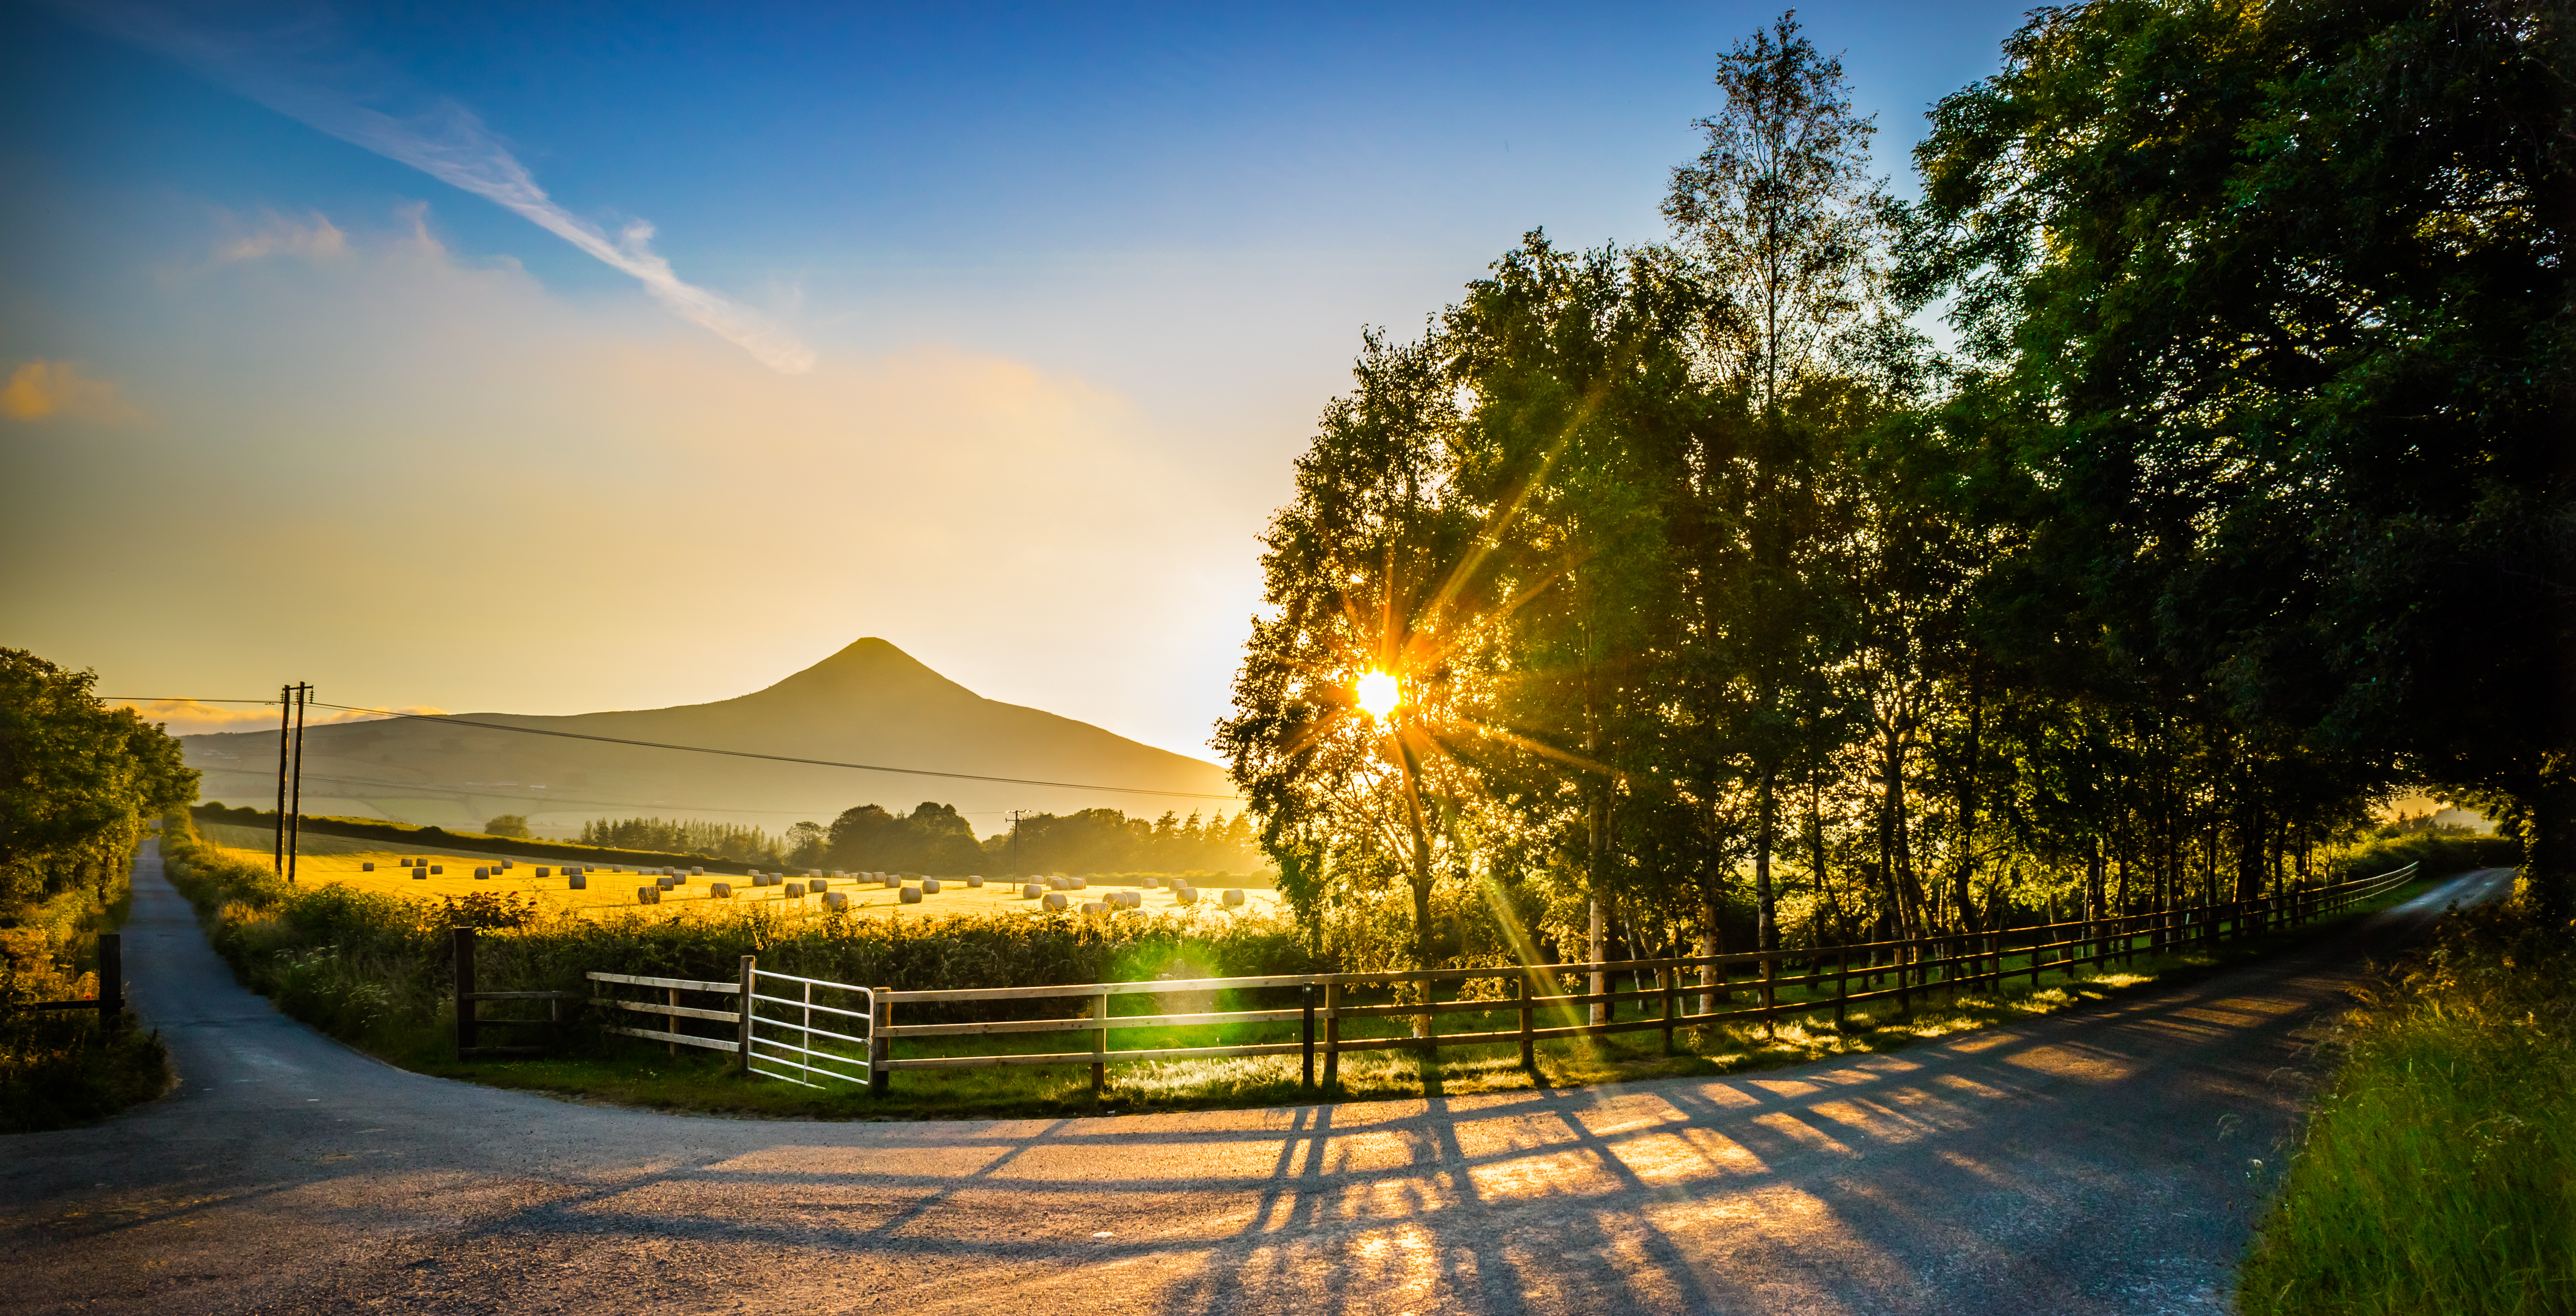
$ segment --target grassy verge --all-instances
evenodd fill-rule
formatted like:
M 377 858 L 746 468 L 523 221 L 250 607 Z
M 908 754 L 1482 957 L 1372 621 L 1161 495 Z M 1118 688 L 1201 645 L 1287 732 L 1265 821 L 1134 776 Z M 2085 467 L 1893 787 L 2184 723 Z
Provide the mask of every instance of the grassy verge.
M 97 994 L 96 935 L 121 926 L 131 902 L 130 872 L 103 890 L 76 887 L 42 903 L 12 911 L 0 924 L 0 1133 L 34 1132 L 94 1122 L 165 1091 L 169 1077 L 166 1053 L 157 1034 L 122 1025 L 103 1030 L 95 1010 L 37 1012 L 8 1008 L 22 1002 L 94 998 Z
M 2576 950 L 2569 926 L 2519 899 L 2506 907 L 2464 914 L 2430 946 L 2410 957 L 2344 1024 L 2337 1045 L 2343 1065 L 2315 1114 L 2240 1276 L 2239 1305 L 2250 1316 L 2542 1313 L 2576 1310 Z

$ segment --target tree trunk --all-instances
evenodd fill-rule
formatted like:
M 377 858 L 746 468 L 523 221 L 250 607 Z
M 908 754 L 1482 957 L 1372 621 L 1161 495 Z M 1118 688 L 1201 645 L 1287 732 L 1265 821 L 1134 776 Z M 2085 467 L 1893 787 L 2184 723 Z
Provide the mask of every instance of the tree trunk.
M 1771 871 L 1775 809 L 1774 798 L 1775 767 L 1765 765 L 1760 771 L 1757 788 L 1757 811 L 1755 877 L 1757 905 L 1757 949 L 1767 953 L 1778 950 L 1775 902 Z

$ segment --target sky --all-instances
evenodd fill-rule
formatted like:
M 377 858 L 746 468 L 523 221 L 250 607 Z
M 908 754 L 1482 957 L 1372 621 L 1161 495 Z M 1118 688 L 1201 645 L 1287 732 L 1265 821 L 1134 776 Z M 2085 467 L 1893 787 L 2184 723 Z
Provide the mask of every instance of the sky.
M 18 4 L 0 13 L 0 598 L 0 643 L 98 674 L 105 695 L 253 698 L 300 679 L 333 704 L 553 714 L 710 701 L 761 688 L 864 636 L 882 636 L 966 687 L 1204 758 L 1260 594 L 1258 538 L 1326 401 L 1345 386 L 1364 325 L 1412 334 L 1530 228 L 1574 246 L 1655 241 L 1668 169 L 1696 154 L 1715 56 L 1775 16 L 1763 5 L 1155 6 Z M 2021 5 L 1812 5 L 1798 15 L 1820 47 L 1841 53 L 1894 187 L 1935 99 L 1992 72 Z

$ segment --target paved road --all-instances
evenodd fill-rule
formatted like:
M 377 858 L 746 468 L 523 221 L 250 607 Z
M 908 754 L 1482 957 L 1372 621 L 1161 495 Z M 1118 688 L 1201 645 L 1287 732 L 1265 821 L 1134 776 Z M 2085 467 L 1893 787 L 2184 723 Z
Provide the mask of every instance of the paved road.
M 2262 1184 L 2301 1097 L 2294 1039 L 2335 1004 L 2357 961 L 2420 932 L 2449 902 L 2493 896 L 2506 874 L 2471 874 L 2302 957 L 1939 1046 L 1737 1078 L 1439 1100 L 1093 1119 L 851 1125 L 686 1118 L 584 1106 L 413 1075 L 374 1063 L 278 1015 L 234 984 L 147 853 L 126 944 L 136 1006 L 171 1039 L 182 1088 L 98 1128 L 0 1139 L 0 1305 L 12 1312 L 1353 1312 L 2149 1313 L 2218 1311 Z

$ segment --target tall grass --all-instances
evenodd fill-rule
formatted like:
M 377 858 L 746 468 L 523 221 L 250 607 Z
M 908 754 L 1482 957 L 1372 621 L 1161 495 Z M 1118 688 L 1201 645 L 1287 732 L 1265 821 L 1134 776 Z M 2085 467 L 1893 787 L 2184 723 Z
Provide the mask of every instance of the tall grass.
M 2462 913 L 2345 1023 L 2343 1068 L 2316 1113 L 2241 1275 L 2240 1306 L 2250 1316 L 2538 1314 L 2576 1310 L 2576 949 L 2570 927 L 2521 898 L 2497 910 Z

